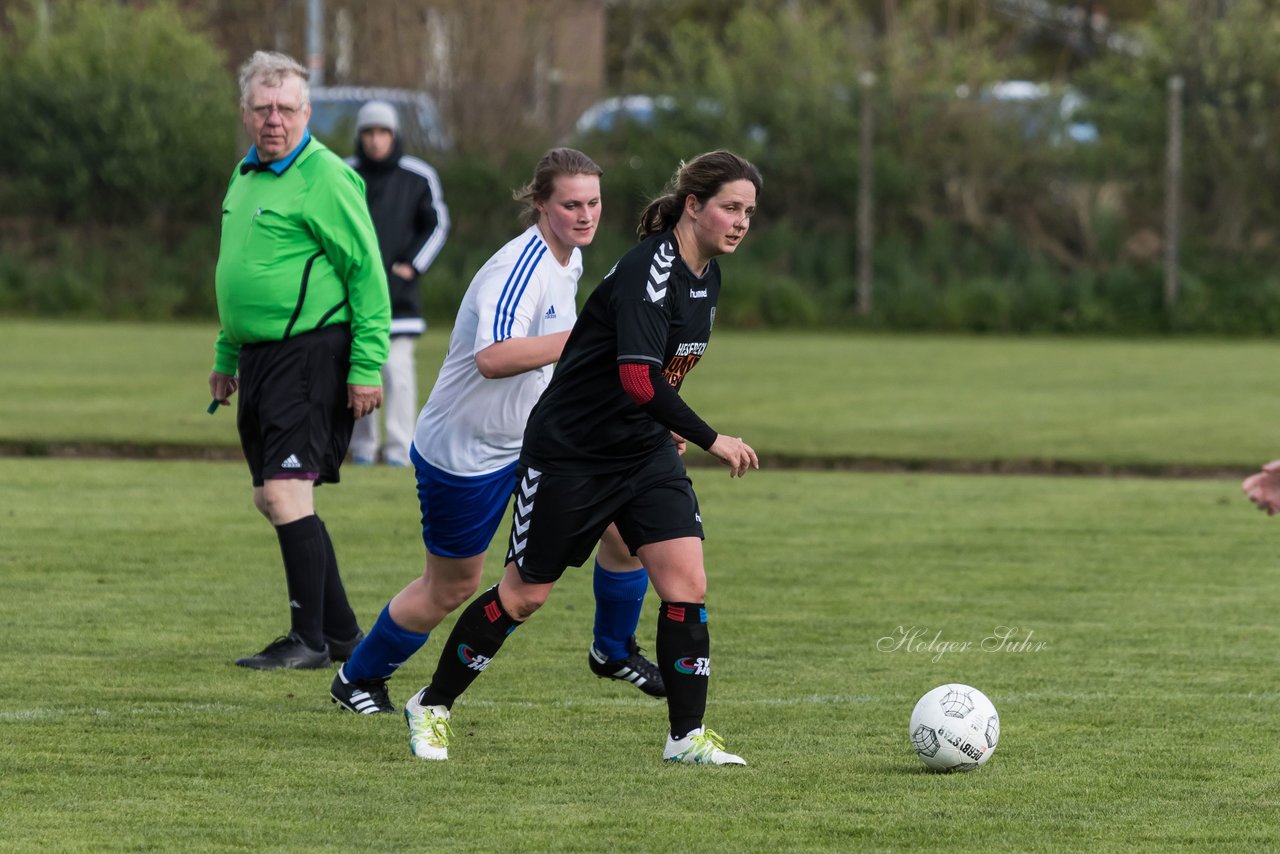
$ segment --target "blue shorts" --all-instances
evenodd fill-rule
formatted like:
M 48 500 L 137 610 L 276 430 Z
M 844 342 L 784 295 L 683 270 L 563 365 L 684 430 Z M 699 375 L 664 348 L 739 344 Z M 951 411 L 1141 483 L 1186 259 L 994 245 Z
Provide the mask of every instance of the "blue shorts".
M 411 447 L 410 456 L 416 470 L 417 485 L 421 511 L 423 541 L 430 554 L 448 558 L 463 558 L 475 556 L 486 551 L 501 521 L 515 485 L 517 462 L 491 474 L 467 477 L 450 474 L 427 463 L 415 449 Z

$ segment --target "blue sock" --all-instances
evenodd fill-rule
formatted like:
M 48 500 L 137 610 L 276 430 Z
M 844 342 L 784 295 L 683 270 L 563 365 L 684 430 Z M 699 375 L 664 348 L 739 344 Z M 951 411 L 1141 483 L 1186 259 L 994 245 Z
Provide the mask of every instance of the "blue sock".
M 597 560 L 594 569 L 593 584 L 596 603 L 594 627 L 594 642 L 597 650 L 610 660 L 626 659 L 629 655 L 627 641 L 635 634 L 648 585 L 648 576 L 643 568 L 634 571 L 614 572 L 603 568 Z
M 348 680 L 365 680 L 389 677 L 419 649 L 427 642 L 430 633 L 417 633 L 409 631 L 396 624 L 389 613 L 389 604 L 382 611 L 366 637 L 359 643 L 348 661 L 343 666 L 343 672 Z

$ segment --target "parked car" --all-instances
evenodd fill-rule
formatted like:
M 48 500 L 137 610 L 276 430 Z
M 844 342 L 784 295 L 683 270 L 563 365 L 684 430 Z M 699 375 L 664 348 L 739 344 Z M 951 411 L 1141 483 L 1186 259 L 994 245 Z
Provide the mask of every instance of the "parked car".
M 997 82 L 983 87 L 975 98 L 978 103 L 988 105 L 997 117 L 1018 123 L 1027 139 L 1047 141 L 1050 145 L 1091 144 L 1099 141 L 1099 131 L 1095 124 L 1079 117 L 1086 104 L 1086 98 L 1071 86 L 1055 86 L 1041 82 L 1015 80 Z
M 633 124 L 650 128 L 663 117 L 673 115 L 678 105 L 673 96 L 624 95 L 606 98 L 588 107 L 575 123 L 575 131 L 582 136 L 592 132 L 611 132 L 624 124 Z M 711 114 L 722 113 L 723 109 L 710 109 Z M 700 111 L 705 107 L 700 103 Z
M 646 128 L 655 128 L 666 122 L 678 121 L 685 106 L 672 95 L 657 95 L 631 94 L 606 98 L 588 107 L 575 122 L 575 136 L 579 138 L 595 133 L 608 134 L 628 125 Z M 723 119 L 725 112 L 724 105 L 713 98 L 701 97 L 693 100 L 691 114 L 699 122 L 715 122 Z M 747 137 L 754 142 L 763 143 L 768 135 L 762 127 L 754 126 L 747 129 Z
M 342 86 L 338 87 L 312 87 L 310 132 L 343 157 L 350 154 L 354 144 L 356 116 L 361 106 L 371 100 L 382 100 L 392 104 L 398 112 L 404 149 L 407 154 L 429 155 L 450 149 L 452 142 L 444 127 L 436 101 L 426 92 L 399 88 Z

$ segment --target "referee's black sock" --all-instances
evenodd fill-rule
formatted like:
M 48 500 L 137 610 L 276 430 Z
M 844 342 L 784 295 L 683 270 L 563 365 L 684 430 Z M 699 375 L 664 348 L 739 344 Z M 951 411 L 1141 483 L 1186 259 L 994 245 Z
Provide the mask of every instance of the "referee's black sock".
M 360 628 L 356 617 L 350 605 L 340 576 L 337 558 L 325 524 L 317 515 L 326 557 L 323 599 L 323 634 L 338 641 L 352 640 L 359 634 Z
M 656 644 L 658 663 L 667 691 L 668 708 L 672 737 L 678 739 L 702 725 L 705 712 L 710 668 L 710 647 L 705 604 L 663 601 L 659 610 Z
M 442 705 L 450 709 L 453 703 L 488 665 L 501 647 L 508 635 L 522 624 L 507 613 L 499 600 L 496 584 L 471 602 L 460 615 L 443 647 L 439 661 L 430 683 L 422 693 L 421 705 Z
M 310 515 L 276 528 L 284 565 L 289 598 L 292 632 L 298 635 L 306 645 L 317 650 L 324 648 L 323 629 L 324 596 L 327 556 L 322 524 L 317 516 Z

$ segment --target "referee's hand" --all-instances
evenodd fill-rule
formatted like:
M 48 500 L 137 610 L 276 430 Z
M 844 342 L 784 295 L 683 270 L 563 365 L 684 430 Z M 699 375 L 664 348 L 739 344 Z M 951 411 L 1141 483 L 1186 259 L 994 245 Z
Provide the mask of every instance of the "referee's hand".
M 730 477 L 742 477 L 752 468 L 759 469 L 759 462 L 755 451 L 741 439 L 720 434 L 708 451 L 730 467 Z
M 233 375 L 229 375 L 214 371 L 209 376 L 209 387 L 212 398 L 222 405 L 228 405 L 230 396 L 236 393 L 238 389 L 238 378 Z
M 368 386 L 348 384 L 348 408 L 352 409 L 355 418 L 360 418 L 372 413 L 382 405 L 382 388 L 378 386 Z

